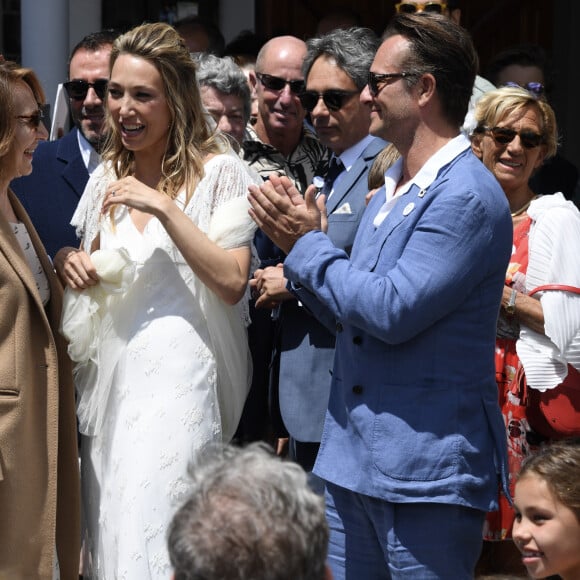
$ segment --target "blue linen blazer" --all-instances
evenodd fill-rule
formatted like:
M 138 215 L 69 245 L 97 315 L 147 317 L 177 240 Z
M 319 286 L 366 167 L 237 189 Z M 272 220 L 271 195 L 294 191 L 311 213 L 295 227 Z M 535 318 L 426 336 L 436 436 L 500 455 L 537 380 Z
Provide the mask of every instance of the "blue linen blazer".
M 89 178 L 88 171 L 84 163 L 78 143 L 77 128 L 75 128 L 59 140 L 39 143 L 33 158 L 33 172 L 29 175 L 13 180 L 11 186 L 28 213 L 51 259 L 64 246 L 78 247 L 79 241 L 70 221 Z
M 512 224 L 506 199 L 497 181 L 468 149 L 439 170 L 433 183 L 424 191 L 415 184 L 402 195 L 381 225 L 375 229 L 373 221 L 385 199 L 381 190 L 374 196 L 361 221 L 350 258 L 322 232 L 310 232 L 297 242 L 284 263 L 286 276 L 312 293 L 309 307 L 329 310 L 336 320 L 337 339 L 330 398 L 315 474 L 349 490 L 394 502 L 429 502 L 458 504 L 486 511 L 496 506 L 498 475 L 507 488 L 506 433 L 499 407 L 494 368 L 495 327 L 512 241 Z
M 329 397 L 331 372 L 334 356 L 334 328 L 330 331 L 307 310 L 295 301 L 284 302 L 281 310 L 279 388 L 280 413 L 285 426 L 291 436 L 300 442 L 320 442 Z M 328 236 L 334 245 L 350 253 L 357 229 L 365 209 L 365 197 L 368 192 L 367 178 L 369 170 L 376 156 L 387 144 L 383 139 L 374 138 L 343 177 L 327 203 L 328 223 Z M 296 296 L 300 300 L 300 291 Z

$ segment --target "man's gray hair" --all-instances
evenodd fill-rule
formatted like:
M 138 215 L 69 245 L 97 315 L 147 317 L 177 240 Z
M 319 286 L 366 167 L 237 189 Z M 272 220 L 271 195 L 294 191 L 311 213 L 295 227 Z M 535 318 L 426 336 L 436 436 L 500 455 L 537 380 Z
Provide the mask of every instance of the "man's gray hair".
M 323 56 L 333 59 L 336 63 L 353 81 L 360 91 L 367 85 L 369 71 L 380 42 L 376 34 L 368 28 L 356 27 L 346 29 L 338 29 L 321 36 L 309 39 L 307 43 L 307 53 L 303 63 L 302 71 L 306 80 L 313 64 L 319 57 Z
M 230 56 L 221 58 L 211 54 L 199 53 L 195 58 L 197 65 L 197 79 L 200 87 L 207 86 L 211 87 L 227 95 L 234 95 L 242 98 L 244 121 L 247 123 L 250 117 L 251 109 L 251 98 L 249 85 L 246 77 L 243 71 Z
M 175 515 L 169 529 L 168 540 L 169 553 L 176 580 L 324 580 L 328 542 L 328 528 L 325 517 L 323 497 L 316 494 L 308 487 L 306 474 L 298 464 L 279 459 L 265 443 L 255 443 L 243 448 L 231 446 L 211 447 L 190 466 L 192 488 L 188 499 Z

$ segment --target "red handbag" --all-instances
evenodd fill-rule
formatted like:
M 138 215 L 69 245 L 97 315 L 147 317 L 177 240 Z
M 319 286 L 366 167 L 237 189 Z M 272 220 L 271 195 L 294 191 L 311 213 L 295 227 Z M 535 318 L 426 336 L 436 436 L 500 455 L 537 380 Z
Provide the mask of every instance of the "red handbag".
M 527 403 L 526 414 L 530 427 L 536 432 L 551 439 L 559 439 L 580 435 L 580 372 L 568 363 L 568 374 L 563 382 L 554 388 L 543 392 L 527 387 L 525 374 L 521 363 L 514 380 L 519 381 L 520 387 Z M 549 284 L 535 288 L 528 294 L 531 295 L 537 292 L 547 290 L 561 290 L 580 294 L 580 288 L 565 285 Z

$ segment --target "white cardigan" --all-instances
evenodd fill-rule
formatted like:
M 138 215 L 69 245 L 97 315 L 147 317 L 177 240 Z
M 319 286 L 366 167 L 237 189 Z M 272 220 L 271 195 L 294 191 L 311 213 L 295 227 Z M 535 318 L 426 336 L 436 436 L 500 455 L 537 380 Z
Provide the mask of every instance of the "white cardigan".
M 580 371 L 580 295 L 567 291 L 541 291 L 536 296 L 540 299 L 544 315 L 545 336 L 522 325 L 516 349 L 524 368 L 529 387 L 544 391 L 555 387 L 567 377 L 568 362 Z M 539 197 L 531 203 L 528 213 L 532 219 L 529 241 L 529 261 L 526 279 L 526 288 L 528 292 L 543 284 L 562 284 L 580 287 L 580 213 L 571 201 L 567 201 L 561 193 Z

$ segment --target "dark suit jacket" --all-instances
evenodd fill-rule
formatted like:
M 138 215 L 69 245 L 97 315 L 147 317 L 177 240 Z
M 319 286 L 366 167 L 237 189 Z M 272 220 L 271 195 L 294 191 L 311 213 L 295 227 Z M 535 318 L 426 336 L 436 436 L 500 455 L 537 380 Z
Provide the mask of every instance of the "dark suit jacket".
M 89 177 L 78 143 L 78 130 L 75 128 L 60 140 L 40 143 L 35 152 L 33 160 L 33 170 L 31 174 L 14 180 L 11 186 L 28 213 L 49 255 L 53 257 L 58 250 L 65 246 L 79 246 L 79 241 L 70 222 Z
M 281 415 L 285 426 L 291 436 L 300 442 L 320 442 L 330 389 L 331 379 L 330 371 L 333 365 L 335 336 L 295 300 L 283 304 L 281 315 L 281 348 L 279 378 L 279 400 Z M 335 246 L 350 253 L 356 232 L 365 208 L 365 197 L 368 191 L 367 178 L 369 170 L 376 156 L 386 144 L 382 139 L 375 138 L 367 147 L 348 172 L 344 175 L 327 203 L 328 221 L 328 235 Z

